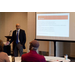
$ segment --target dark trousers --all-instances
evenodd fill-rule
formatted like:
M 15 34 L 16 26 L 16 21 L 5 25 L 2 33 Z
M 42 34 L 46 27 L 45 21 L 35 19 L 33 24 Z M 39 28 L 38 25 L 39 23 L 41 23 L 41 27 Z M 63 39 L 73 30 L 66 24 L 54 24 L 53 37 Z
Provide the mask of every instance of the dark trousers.
M 19 43 L 15 45 L 14 52 L 14 56 L 17 57 L 18 55 L 18 49 L 20 53 L 20 56 L 22 56 L 23 52 L 23 46 Z

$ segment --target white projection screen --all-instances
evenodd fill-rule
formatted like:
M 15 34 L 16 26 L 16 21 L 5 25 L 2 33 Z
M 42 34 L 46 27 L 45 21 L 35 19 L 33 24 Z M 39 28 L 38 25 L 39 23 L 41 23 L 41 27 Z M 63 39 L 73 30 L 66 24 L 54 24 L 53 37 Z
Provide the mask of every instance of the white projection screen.
M 75 41 L 75 12 L 36 12 L 36 39 L 41 40 L 50 40 L 65 41 Z

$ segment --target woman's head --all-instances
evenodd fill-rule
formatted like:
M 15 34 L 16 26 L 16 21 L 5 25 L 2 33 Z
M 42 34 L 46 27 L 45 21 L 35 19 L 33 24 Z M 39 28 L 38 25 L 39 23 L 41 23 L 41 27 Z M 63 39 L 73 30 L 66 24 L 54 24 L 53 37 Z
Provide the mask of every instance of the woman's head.
M 3 47 L 4 45 L 2 40 L 0 40 L 0 52 L 4 51 L 3 50 Z

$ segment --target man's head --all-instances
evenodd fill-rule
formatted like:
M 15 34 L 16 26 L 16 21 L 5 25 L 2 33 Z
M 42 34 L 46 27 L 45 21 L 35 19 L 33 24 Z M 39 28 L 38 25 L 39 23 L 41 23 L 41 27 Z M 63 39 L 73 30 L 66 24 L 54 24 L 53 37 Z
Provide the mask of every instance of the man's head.
M 37 50 L 39 46 L 39 42 L 36 40 L 34 40 L 30 42 L 29 50 Z
M 20 24 L 18 23 L 17 22 L 16 27 L 17 30 L 20 29 Z

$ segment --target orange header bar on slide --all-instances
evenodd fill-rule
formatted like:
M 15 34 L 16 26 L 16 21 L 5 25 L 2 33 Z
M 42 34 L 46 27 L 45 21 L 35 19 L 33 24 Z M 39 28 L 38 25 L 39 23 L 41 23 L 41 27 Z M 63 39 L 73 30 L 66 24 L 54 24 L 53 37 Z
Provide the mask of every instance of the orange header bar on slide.
M 60 19 L 58 20 L 64 19 L 68 19 L 68 15 L 59 16 L 61 15 L 57 16 L 38 16 L 38 20 L 55 20 Z

